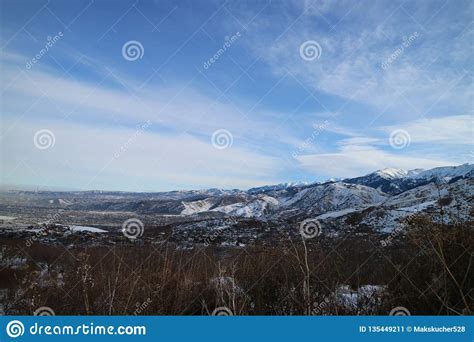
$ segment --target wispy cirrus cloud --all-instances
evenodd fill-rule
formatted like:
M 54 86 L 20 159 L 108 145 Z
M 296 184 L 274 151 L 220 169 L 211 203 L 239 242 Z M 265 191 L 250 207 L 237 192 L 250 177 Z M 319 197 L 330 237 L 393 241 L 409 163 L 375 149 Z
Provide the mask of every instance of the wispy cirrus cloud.
M 454 12 L 455 2 L 444 4 L 435 2 L 429 6 L 416 6 L 417 15 L 407 15 L 412 10 L 410 4 L 400 2 L 386 3 L 372 3 L 370 11 L 360 3 L 347 2 L 345 6 L 332 2 L 307 1 L 292 3 L 288 7 L 300 15 L 291 24 L 291 28 L 272 40 L 267 21 L 262 21 L 261 26 L 256 25 L 256 29 L 268 34 L 256 35 L 258 42 L 252 41 L 252 50 L 264 59 L 276 75 L 289 73 L 316 91 L 337 96 L 347 101 L 353 101 L 372 105 L 381 110 L 392 108 L 405 118 L 410 117 L 402 111 L 408 108 L 417 115 L 425 114 L 431 110 L 433 105 L 448 105 L 456 112 L 468 111 L 470 107 L 469 95 L 472 91 L 472 69 L 466 57 L 473 54 L 464 48 L 473 39 L 472 20 L 467 14 L 458 15 L 456 23 L 440 27 Z M 311 63 L 301 58 L 298 52 L 301 44 L 308 40 L 316 40 L 322 49 L 321 57 Z M 443 12 L 436 11 L 438 5 L 444 8 Z M 391 61 L 388 67 L 382 67 L 387 61 Z
M 3 59 L 5 79 L 12 80 L 2 88 L 6 100 L 2 105 L 7 114 L 14 113 L 13 117 L 41 117 L 46 119 L 69 120 L 82 123 L 88 121 L 92 123 L 132 125 L 148 120 L 153 121 L 154 127 L 170 132 L 181 133 L 183 132 L 207 139 L 215 130 L 225 128 L 232 131 L 235 136 L 237 144 L 257 139 L 269 121 L 278 122 L 280 115 L 273 111 L 258 110 L 250 115 L 241 104 L 232 102 L 224 96 L 209 95 L 199 89 L 196 82 L 176 83 L 160 86 L 138 82 L 128 75 L 124 75 L 106 66 L 99 70 L 99 79 L 93 82 L 68 76 L 50 68 L 44 68 L 39 65 L 30 71 L 20 70 L 14 65 L 6 63 L 8 59 Z M 16 54 L 15 62 L 26 60 L 21 55 Z M 34 112 L 27 110 L 34 103 Z M 280 132 L 284 135 L 290 132 Z

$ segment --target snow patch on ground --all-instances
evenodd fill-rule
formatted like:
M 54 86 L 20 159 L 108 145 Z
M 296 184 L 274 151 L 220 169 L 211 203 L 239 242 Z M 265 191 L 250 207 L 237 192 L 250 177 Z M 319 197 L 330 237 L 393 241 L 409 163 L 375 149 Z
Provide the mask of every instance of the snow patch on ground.
M 348 208 L 350 209 L 346 209 L 335 211 L 330 212 L 317 216 L 316 219 L 320 219 L 323 220 L 329 218 L 335 218 L 343 216 L 348 214 L 351 213 L 362 210 L 363 209 L 354 209 Z
M 102 233 L 107 233 L 107 231 L 99 228 L 94 227 L 82 226 L 75 225 L 71 225 L 70 227 L 69 225 L 69 229 L 74 232 L 85 232 Z
M 182 202 L 182 203 L 185 208 L 185 209 L 181 211 L 181 215 L 189 215 L 193 214 L 207 211 L 211 208 L 213 204 L 207 200 L 198 200 L 200 201 L 186 202 Z
M 365 309 L 375 308 L 380 300 L 386 288 L 385 286 L 377 285 L 365 285 L 360 287 L 356 290 L 352 290 L 348 285 L 341 285 L 336 292 L 336 297 L 339 303 L 344 307 L 349 310 L 356 310 L 364 306 L 364 310 Z
M 261 218 L 270 210 L 277 207 L 279 205 L 279 201 L 273 197 L 264 195 L 246 203 L 238 203 L 219 207 L 210 211 L 215 211 L 224 213 L 230 215 L 242 217 L 257 217 Z
M 0 214 L 0 220 L 8 221 L 11 220 L 15 220 L 16 218 L 17 217 L 7 216 L 1 216 Z

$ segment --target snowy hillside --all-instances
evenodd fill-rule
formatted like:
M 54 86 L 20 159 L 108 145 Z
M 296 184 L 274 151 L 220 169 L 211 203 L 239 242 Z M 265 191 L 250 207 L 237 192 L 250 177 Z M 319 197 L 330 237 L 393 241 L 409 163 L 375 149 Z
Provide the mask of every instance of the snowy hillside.
M 440 167 L 424 171 L 414 175 L 409 176 L 410 178 L 417 179 L 437 179 L 445 181 L 448 181 L 454 178 L 459 177 L 474 177 L 474 168 L 472 164 L 466 164 L 468 163 L 459 166 L 447 167 Z
M 450 183 L 440 184 L 430 183 L 407 191 L 395 196 L 387 198 L 384 202 L 377 205 L 373 205 L 360 209 L 351 209 L 329 212 L 316 217 L 323 222 L 326 220 L 335 220 L 341 223 L 349 221 L 354 222 L 353 218 L 358 217 L 357 224 L 361 224 L 372 227 L 373 229 L 385 232 L 390 232 L 400 225 L 403 219 L 409 216 L 425 212 L 440 221 L 447 222 L 454 220 L 461 222 L 472 220 L 472 213 L 474 190 L 474 180 L 471 178 L 463 178 Z

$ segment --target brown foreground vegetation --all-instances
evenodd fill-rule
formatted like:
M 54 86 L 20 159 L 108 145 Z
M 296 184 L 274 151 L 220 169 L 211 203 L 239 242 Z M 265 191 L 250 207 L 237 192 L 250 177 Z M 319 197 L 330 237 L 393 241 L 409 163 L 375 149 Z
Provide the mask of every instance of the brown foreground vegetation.
M 434 223 L 425 218 L 411 218 L 402 232 L 382 237 L 378 234 L 351 234 L 335 238 L 322 236 L 307 240 L 290 241 L 285 245 L 272 248 L 254 247 L 228 249 L 213 247 L 200 247 L 190 250 L 182 250 L 172 244 L 144 245 L 136 243 L 125 246 L 70 247 L 35 243 L 27 248 L 23 240 L 0 239 L 2 264 L 0 271 L 1 304 L 6 315 L 18 314 L 31 315 L 39 307 L 47 306 L 53 309 L 56 315 L 209 315 L 217 307 L 226 307 L 235 315 L 387 315 L 393 307 L 406 307 L 413 315 L 451 315 L 472 314 L 474 276 L 472 263 L 474 240 L 472 224 L 447 225 Z M 16 258 L 24 261 L 19 266 L 10 261 Z M 377 285 L 377 291 L 373 291 L 366 285 Z

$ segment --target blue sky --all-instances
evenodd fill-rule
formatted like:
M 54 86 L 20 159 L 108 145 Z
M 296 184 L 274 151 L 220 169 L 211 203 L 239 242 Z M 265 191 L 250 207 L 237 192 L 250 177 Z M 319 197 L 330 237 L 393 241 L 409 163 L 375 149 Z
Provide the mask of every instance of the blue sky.
M 1 3 L 0 41 L 1 45 L 1 182 L 5 185 L 35 185 L 45 188 L 150 191 L 214 187 L 223 188 L 247 188 L 259 185 L 293 181 L 315 181 L 361 175 L 384 167 L 424 168 L 472 162 L 473 125 L 472 120 L 473 3 L 469 1 L 188 1 L 5 1 Z M 122 49 L 132 41 L 138 42 L 139 59 Z

